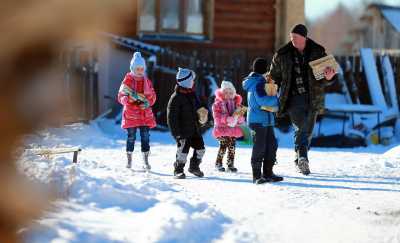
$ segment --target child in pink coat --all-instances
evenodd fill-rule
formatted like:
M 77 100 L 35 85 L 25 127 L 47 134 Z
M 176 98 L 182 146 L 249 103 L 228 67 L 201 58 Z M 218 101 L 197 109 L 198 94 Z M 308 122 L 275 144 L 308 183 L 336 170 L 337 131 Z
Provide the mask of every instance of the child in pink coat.
M 216 91 L 215 96 L 216 96 L 215 101 L 212 107 L 214 122 L 213 136 L 218 139 L 220 144 L 215 166 L 218 171 L 226 171 L 222 164 L 222 161 L 226 151 L 228 149 L 227 166 L 227 172 L 237 172 L 237 170 L 234 166 L 234 160 L 236 143 L 236 139 L 243 136 L 242 130 L 239 126 L 245 121 L 243 115 L 236 112 L 238 108 L 241 108 L 242 98 L 240 95 L 236 94 L 236 90 L 233 84 L 227 81 L 223 81 L 221 84 L 221 88 Z
M 143 160 L 143 168 L 146 170 L 150 170 L 149 157 L 150 147 L 149 142 L 150 137 L 149 130 L 156 126 L 156 121 L 151 107 L 153 106 L 156 100 L 156 94 L 153 87 L 152 82 L 145 74 L 146 68 L 146 63 L 140 52 L 135 52 L 131 61 L 130 66 L 131 71 L 127 73 L 120 87 L 118 95 L 118 101 L 123 105 L 122 124 L 121 123 L 122 128 L 127 130 L 127 143 L 126 147 L 127 157 L 127 168 L 131 168 L 132 160 L 132 153 L 134 150 L 137 129 L 139 130 L 141 138 L 141 148 Z

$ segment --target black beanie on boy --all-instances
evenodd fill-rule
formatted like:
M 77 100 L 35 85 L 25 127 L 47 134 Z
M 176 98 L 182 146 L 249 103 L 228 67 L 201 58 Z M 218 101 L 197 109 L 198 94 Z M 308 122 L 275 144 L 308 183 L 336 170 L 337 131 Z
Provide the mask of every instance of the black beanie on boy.
M 267 68 L 268 62 L 265 58 L 261 58 L 259 57 L 255 59 L 253 63 L 253 71 L 260 74 L 265 74 L 267 72 Z

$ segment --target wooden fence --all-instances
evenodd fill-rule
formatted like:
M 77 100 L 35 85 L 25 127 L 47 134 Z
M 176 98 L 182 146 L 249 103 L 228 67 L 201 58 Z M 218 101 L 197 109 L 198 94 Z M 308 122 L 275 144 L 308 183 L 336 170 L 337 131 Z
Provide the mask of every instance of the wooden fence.
M 158 65 L 164 67 L 151 69 L 151 76 L 154 81 L 158 96 L 158 101 L 155 110 L 159 112 L 165 112 L 166 106 L 170 95 L 173 91 L 175 84 L 175 74 L 177 67 L 187 67 L 195 70 L 198 76 L 197 86 L 199 86 L 197 91 L 204 102 L 211 102 L 207 99 L 212 95 L 207 92 L 205 87 L 209 87 L 210 83 L 206 78 L 208 74 L 214 77 L 218 86 L 224 80 L 229 80 L 233 82 L 238 91 L 246 102 L 246 96 L 242 89 L 241 81 L 247 76 L 251 69 L 251 65 L 254 58 L 260 56 L 271 60 L 271 54 L 259 53 L 253 51 L 224 49 L 212 49 L 180 50 L 165 48 L 165 51 L 157 54 L 157 61 Z M 362 104 L 371 104 L 371 99 L 360 56 L 337 56 L 336 59 L 340 64 L 344 71 L 344 76 L 351 95 L 355 102 L 357 97 Z M 396 84 L 398 97 L 400 97 L 400 56 L 391 55 L 390 58 L 395 74 Z M 340 83 L 337 82 L 326 88 L 326 93 L 341 92 L 342 88 Z M 377 62 L 377 69 L 382 81 L 382 73 L 379 60 L 380 56 L 376 54 Z
M 117 48 L 128 48 L 128 51 L 141 51 L 148 60 L 148 74 L 153 81 L 157 96 L 157 101 L 153 109 L 157 115 L 158 123 L 165 124 L 165 116 L 168 100 L 175 87 L 175 75 L 178 67 L 186 67 L 195 70 L 197 75 L 196 90 L 202 101 L 208 104 L 212 102 L 209 87 L 213 85 L 208 77 L 212 76 L 219 87 L 222 80 L 229 80 L 233 82 L 239 94 L 241 94 L 246 102 L 246 96 L 242 89 L 241 83 L 251 70 L 252 61 L 257 57 L 264 57 L 271 61 L 272 53 L 268 53 L 243 49 L 224 49 L 208 48 L 184 49 L 153 46 L 147 49 L 143 47 L 144 43 L 135 46 L 130 39 L 113 37 Z M 91 53 L 84 50 L 73 50 L 66 53 L 66 65 L 68 81 L 75 89 L 77 94 L 72 100 L 79 103 L 80 107 L 77 119 L 90 120 L 98 115 L 98 99 L 103 97 L 98 97 L 97 76 L 95 69 L 96 53 Z M 369 104 L 371 100 L 361 61 L 359 56 L 337 56 L 337 60 L 345 71 L 345 78 L 353 98 L 358 97 L 361 103 Z M 400 55 L 391 55 L 390 57 L 395 73 L 398 97 L 400 97 Z M 340 92 L 341 88 L 338 82 L 326 89 L 327 92 Z M 380 65 L 378 69 L 381 76 Z M 76 56 L 81 58 L 76 60 Z
M 222 49 L 207 49 L 185 50 L 180 50 L 169 48 L 164 48 L 164 50 L 155 54 L 157 61 L 157 67 L 149 65 L 149 77 L 153 80 L 158 99 L 154 109 L 156 113 L 160 113 L 160 122 L 165 123 L 165 116 L 161 113 L 165 113 L 168 100 L 175 87 L 175 75 L 178 67 L 182 67 L 189 68 L 195 71 L 197 76 L 196 89 L 201 101 L 206 104 L 212 102 L 209 88 L 212 84 L 208 77 L 212 76 L 218 86 L 224 80 L 228 80 L 234 83 L 238 93 L 246 97 L 241 84 L 244 78 L 248 75 L 251 70 L 251 66 L 253 59 L 260 56 L 271 60 L 271 55 L 244 50 Z

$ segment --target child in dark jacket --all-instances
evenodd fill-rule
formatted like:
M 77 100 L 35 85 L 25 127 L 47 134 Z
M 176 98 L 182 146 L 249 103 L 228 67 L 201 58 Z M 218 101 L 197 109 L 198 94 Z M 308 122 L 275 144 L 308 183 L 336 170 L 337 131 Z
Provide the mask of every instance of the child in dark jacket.
M 184 169 L 189 151 L 191 147 L 194 149 L 192 158 L 190 159 L 189 172 L 199 177 L 203 177 L 204 173 L 200 170 L 199 166 L 205 153 L 205 148 L 203 139 L 200 132 L 200 127 L 207 122 L 208 111 L 204 107 L 202 108 L 193 88 L 194 85 L 195 75 L 194 71 L 187 69 L 179 68 L 176 77 L 177 84 L 175 88 L 175 92 L 170 97 L 167 108 L 167 121 L 172 135 L 175 139 L 177 143 L 177 147 L 176 160 L 174 164 L 174 178 L 181 179 L 187 178 L 184 172 Z
M 254 143 L 252 152 L 251 161 L 253 176 L 253 182 L 256 184 L 279 181 L 283 180 L 283 178 L 274 174 L 273 171 L 273 167 L 276 161 L 277 142 L 274 133 L 274 114 L 272 113 L 278 111 L 278 100 L 276 94 L 273 96 L 267 95 L 266 90 L 266 79 L 263 75 L 267 72 L 267 60 L 262 58 L 257 58 L 253 63 L 253 70 L 243 82 L 243 87 L 247 94 L 248 105 L 247 122 L 249 126 L 255 134 L 254 139 Z

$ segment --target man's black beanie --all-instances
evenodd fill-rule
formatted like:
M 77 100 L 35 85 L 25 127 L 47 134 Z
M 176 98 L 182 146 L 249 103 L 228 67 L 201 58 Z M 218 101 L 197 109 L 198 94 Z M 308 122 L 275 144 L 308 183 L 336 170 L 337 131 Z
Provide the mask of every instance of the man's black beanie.
M 268 62 L 265 58 L 261 58 L 259 57 L 255 59 L 253 63 L 253 71 L 260 74 L 265 74 L 267 72 L 267 68 Z
M 302 24 L 298 24 L 296 25 L 292 28 L 291 33 L 299 34 L 300 35 L 306 38 L 308 33 L 308 31 L 305 25 Z

